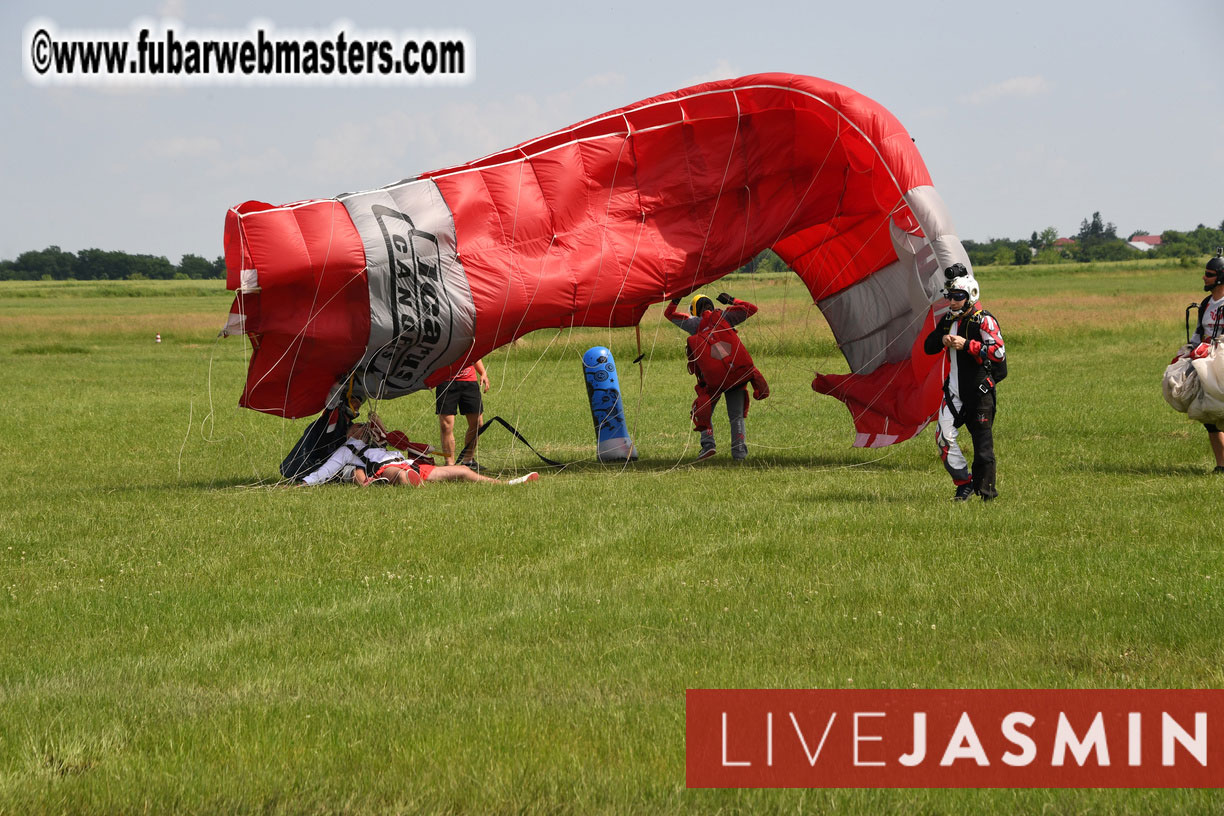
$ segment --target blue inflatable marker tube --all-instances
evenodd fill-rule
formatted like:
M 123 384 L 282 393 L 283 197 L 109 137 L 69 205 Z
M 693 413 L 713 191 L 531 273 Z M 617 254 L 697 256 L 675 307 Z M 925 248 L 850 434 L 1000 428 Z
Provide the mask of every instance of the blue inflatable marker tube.
M 626 423 L 615 363 L 611 351 L 605 347 L 593 347 L 583 354 L 584 376 L 597 438 L 597 456 L 600 462 L 636 460 L 639 456 L 630 438 Z

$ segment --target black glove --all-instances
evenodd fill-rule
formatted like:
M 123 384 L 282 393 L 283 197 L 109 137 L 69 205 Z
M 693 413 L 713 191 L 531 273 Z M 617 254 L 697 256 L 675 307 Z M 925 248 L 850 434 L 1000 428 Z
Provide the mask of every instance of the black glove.
M 670 302 L 670 303 L 673 307 L 678 306 L 679 306 L 681 302 L 680 298 L 673 298 Z
M 717 301 L 725 305 L 730 305 L 734 303 L 735 299 L 730 295 L 724 292 L 725 293 L 720 293 L 717 297 Z

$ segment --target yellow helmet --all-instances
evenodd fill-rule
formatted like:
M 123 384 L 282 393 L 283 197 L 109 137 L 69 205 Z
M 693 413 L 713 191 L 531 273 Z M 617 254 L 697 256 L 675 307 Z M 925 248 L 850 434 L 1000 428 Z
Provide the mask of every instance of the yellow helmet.
M 699 314 L 698 309 L 699 303 L 701 300 L 705 300 L 710 304 L 710 308 L 713 308 L 713 301 L 701 292 L 697 292 L 692 297 L 690 303 L 690 314 L 695 316 Z

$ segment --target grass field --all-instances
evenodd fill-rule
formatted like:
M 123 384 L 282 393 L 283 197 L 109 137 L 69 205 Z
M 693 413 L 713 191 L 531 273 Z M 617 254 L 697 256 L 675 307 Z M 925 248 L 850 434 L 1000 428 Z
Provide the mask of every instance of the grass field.
M 220 282 L 11 283 L 0 286 L 0 366 L 6 375 L 0 424 L 0 813 L 675 813 L 1220 812 L 1224 798 L 1214 791 L 1100 790 L 686 790 L 684 780 L 685 688 L 1217 688 L 1223 685 L 1224 547 L 1210 528 L 1224 482 L 1214 477 L 1203 430 L 1165 406 L 1158 387 L 1165 363 L 1183 339 L 1182 309 L 1199 295 L 1199 270 L 1135 264 L 983 273 L 984 302 L 1001 320 L 1011 361 L 996 424 L 1000 501 L 956 506 L 929 433 L 891 449 L 857 451 L 845 407 L 810 390 L 811 373 L 846 370 L 826 326 L 797 280 L 727 279 L 725 289 L 763 307 L 740 331 L 775 392 L 748 416 L 751 459 L 741 468 L 729 463 L 725 414 L 715 417 L 722 455 L 697 467 L 680 333 L 652 310 L 642 322 L 642 371 L 633 330 L 538 333 L 485 359 L 494 382 L 486 410 L 512 421 L 546 455 L 576 464 L 522 489 L 441 484 L 421 490 L 275 489 L 276 467 L 304 425 L 237 409 L 247 353 L 241 340 L 215 341 L 230 302 Z M 641 461 L 627 467 L 598 465 L 578 355 L 596 342 L 614 349 Z M 431 397 L 420 393 L 378 406 L 388 425 L 435 442 Z M 482 438 L 479 460 L 505 477 L 539 467 L 531 453 L 496 428 Z

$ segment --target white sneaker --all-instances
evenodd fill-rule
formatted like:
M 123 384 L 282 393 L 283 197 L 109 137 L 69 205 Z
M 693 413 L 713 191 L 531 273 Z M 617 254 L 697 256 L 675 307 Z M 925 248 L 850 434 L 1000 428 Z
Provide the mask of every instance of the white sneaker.
M 512 485 L 524 484 L 525 483 L 537 481 L 539 478 L 538 472 L 531 472 L 526 475 L 514 478 L 508 481 L 507 484 Z

